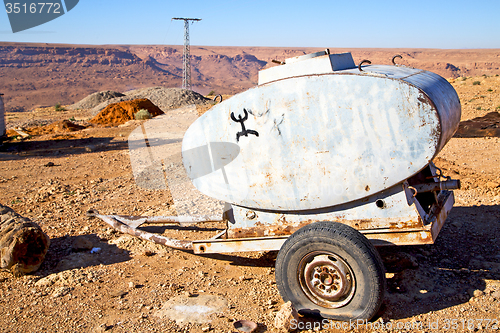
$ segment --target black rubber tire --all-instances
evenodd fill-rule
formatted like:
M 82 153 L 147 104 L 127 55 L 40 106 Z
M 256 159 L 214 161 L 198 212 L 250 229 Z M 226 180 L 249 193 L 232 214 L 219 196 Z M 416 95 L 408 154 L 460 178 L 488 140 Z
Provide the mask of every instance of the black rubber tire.
M 290 301 L 301 314 L 319 315 L 324 318 L 347 321 L 353 319 L 359 319 L 370 320 L 378 311 L 382 303 L 386 287 L 385 270 L 382 261 L 378 252 L 366 237 L 351 227 L 337 222 L 316 222 L 303 227 L 289 237 L 283 245 L 276 258 L 276 281 L 278 289 L 284 301 Z M 338 307 L 332 308 L 331 303 L 326 306 L 318 305 L 318 301 L 313 302 L 311 296 L 307 295 L 308 287 L 303 287 L 307 276 L 304 262 L 313 256 L 315 258 L 324 257 L 331 253 L 330 258 L 338 258 L 347 272 L 349 289 L 349 293 L 342 302 L 338 301 Z M 354 275 L 353 282 L 352 282 L 351 274 Z M 304 270 L 300 267 L 304 265 Z

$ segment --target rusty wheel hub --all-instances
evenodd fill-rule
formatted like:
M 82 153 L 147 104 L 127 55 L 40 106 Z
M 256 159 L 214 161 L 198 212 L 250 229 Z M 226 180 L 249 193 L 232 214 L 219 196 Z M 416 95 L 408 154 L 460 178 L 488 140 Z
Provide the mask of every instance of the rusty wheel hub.
M 346 304 L 351 300 L 355 290 L 355 285 L 354 276 L 348 265 L 338 256 L 332 253 L 322 252 L 312 252 L 307 255 L 301 260 L 299 273 L 299 279 L 303 290 L 310 300 L 319 305 L 330 308 L 337 308 Z

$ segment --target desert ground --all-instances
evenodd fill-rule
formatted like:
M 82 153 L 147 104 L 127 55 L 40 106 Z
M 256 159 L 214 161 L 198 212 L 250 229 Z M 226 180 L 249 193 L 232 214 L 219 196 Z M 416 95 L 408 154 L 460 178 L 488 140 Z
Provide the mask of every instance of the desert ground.
M 130 160 L 127 139 L 131 132 L 141 126 L 141 121 L 132 121 L 120 126 L 105 126 L 88 123 L 93 116 L 90 110 L 55 111 L 52 103 L 39 102 L 43 107 L 32 108 L 38 102 L 20 103 L 24 111 L 17 110 L 15 104 L 22 94 L 10 99 L 6 120 L 8 129 L 21 128 L 30 135 L 24 138 L 12 131 L 0 150 L 0 202 L 40 225 L 52 241 L 44 262 L 37 272 L 17 278 L 7 271 L 0 272 L 0 332 L 237 332 L 233 323 L 239 320 L 250 320 L 258 324 L 257 332 L 275 332 L 274 319 L 283 302 L 276 287 L 274 268 L 276 253 L 269 252 L 229 255 L 198 255 L 165 247 L 115 231 L 98 219 L 86 217 L 86 211 L 93 208 L 107 214 L 150 215 L 176 214 L 172 199 L 168 191 L 140 189 L 135 183 Z M 462 107 L 462 120 L 459 130 L 434 161 L 446 174 L 461 181 L 463 187 L 455 192 L 456 202 L 435 244 L 422 246 L 382 247 L 379 251 L 386 267 L 388 288 L 382 308 L 370 324 L 348 329 L 323 328 L 323 332 L 396 332 L 483 331 L 498 330 L 500 317 L 500 131 L 500 77 L 486 68 L 482 74 L 446 76 L 459 94 Z M 182 314 L 173 315 L 166 310 L 173 304 L 218 307 L 214 313 L 185 319 Z M 73 131 L 49 124 L 67 119 L 86 128 Z M 182 122 L 186 111 L 166 110 L 173 122 Z M 74 102 L 97 90 L 80 91 L 69 99 L 67 105 Z M 242 90 L 253 82 L 242 78 Z M 310 328 L 317 323 L 311 319 L 303 319 Z M 189 236 L 172 231 L 171 235 L 183 238 Z M 3 84 L 7 71 L 5 66 L 1 71 Z M 209 107 L 198 106 L 198 112 Z M 38 89 L 33 87 L 33 94 L 39 94 Z

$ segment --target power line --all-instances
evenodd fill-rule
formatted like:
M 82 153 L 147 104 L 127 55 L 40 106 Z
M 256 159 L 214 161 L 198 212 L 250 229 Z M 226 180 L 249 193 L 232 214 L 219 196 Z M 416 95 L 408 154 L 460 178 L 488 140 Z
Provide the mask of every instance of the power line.
M 172 18 L 172 20 L 184 20 L 184 38 L 183 61 L 183 74 L 182 89 L 191 89 L 191 74 L 190 53 L 190 49 L 189 26 L 189 21 L 201 21 L 201 19 L 195 18 Z

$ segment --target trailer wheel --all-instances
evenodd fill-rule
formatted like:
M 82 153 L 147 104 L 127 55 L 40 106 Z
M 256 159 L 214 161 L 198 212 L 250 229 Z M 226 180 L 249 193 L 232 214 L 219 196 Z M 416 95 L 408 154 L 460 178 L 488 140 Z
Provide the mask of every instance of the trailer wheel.
M 333 222 L 316 222 L 308 225 L 300 229 L 289 237 L 283 245 L 277 256 L 276 265 L 276 281 L 278 289 L 285 302 L 290 300 L 299 313 L 320 315 L 325 318 L 340 320 L 360 319 L 369 320 L 374 316 L 381 306 L 385 289 L 385 272 L 383 264 L 377 251 L 366 237 L 354 229 L 344 224 Z

